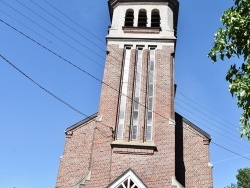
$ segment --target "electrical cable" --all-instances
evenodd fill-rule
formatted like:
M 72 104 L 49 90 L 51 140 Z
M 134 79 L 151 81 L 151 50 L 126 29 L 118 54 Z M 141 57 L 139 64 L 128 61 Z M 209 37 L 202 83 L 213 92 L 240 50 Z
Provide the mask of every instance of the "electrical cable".
M 45 0 L 43 1 L 45 2 L 51 7 L 60 13 L 67 18 L 72 22 L 78 26 L 86 32 L 90 34 L 96 38 L 100 41 L 104 43 L 106 43 L 102 41 L 104 40 L 102 40 L 97 36 L 95 35 L 91 32 L 85 28 L 83 27 L 79 24 L 64 13 L 47 1 Z M 29 0 L 38 6 L 43 10 L 45 11 L 52 16 L 62 23 L 62 21 L 55 16 L 50 13 L 43 8 L 32 0 Z M 79 32 L 78 32 L 71 27 L 66 24 L 69 27 L 75 31 L 79 34 Z M 230 129 L 233 130 L 234 132 L 238 130 L 236 130 Z M 117 49 L 110 47 L 115 50 Z M 65 24 L 64 21 L 63 23 Z M 232 125 L 230 122 L 229 123 Z M 231 128 L 230 126 L 229 128 Z
M 89 116 L 84 113 L 78 110 L 72 106 L 68 103 L 61 99 L 57 96 L 45 88 L 35 81 L 30 77 L 22 71 L 12 63 L 8 60 L 1 54 L 0 53 L 0 57 L 6 62 L 10 65 L 16 70 L 28 79 L 34 84 L 47 93 L 54 98 L 62 103 L 76 112 L 86 117 L 88 117 Z M 229 152 L 239 156 L 239 157 L 244 158 L 250 161 L 250 159 L 243 155 L 237 153 L 216 143 L 211 141 L 211 143 L 212 143 L 217 146 Z M 188 128 L 187 130 L 189 130 Z
M 23 33 L 17 30 L 2 20 L 0 20 L 0 21 L 4 23 L 13 29 L 17 31 L 21 34 L 25 36 L 31 40 L 44 48 L 49 51 L 63 60 L 67 62 L 67 60 L 62 57 L 54 52 L 50 50 L 44 46 L 37 42 L 33 39 L 32 39 Z M 86 73 L 85 71 L 84 71 L 79 67 L 75 65 L 70 62 L 67 63 L 70 63 L 72 65 L 76 68 Z M 95 79 L 97 79 L 97 81 L 101 82 L 103 81 L 101 81 L 92 75 L 90 74 L 88 75 Z M 139 104 L 145 107 L 146 109 L 145 105 L 141 104 Z M 165 118 L 165 117 L 161 115 L 159 114 L 157 115 L 160 115 L 160 116 Z M 108 85 L 107 85 L 107 86 L 111 87 Z M 117 91 L 116 88 L 115 90 Z M 155 113 L 154 111 L 153 113 Z
M 93 44 L 100 49 L 104 51 L 105 51 L 93 42 L 73 28 L 71 27 L 67 24 L 58 18 L 54 15 L 49 12 L 39 5 L 32 0 L 30 0 L 31 2 L 48 14 L 57 20 L 61 23 L 69 28 L 75 32 L 79 35 Z M 44 20 L 48 22 L 46 19 L 42 18 L 43 17 L 39 15 L 29 8 L 22 3 L 17 0 L 14 1 L 16 1 L 34 13 Z M 116 63 L 109 62 L 113 65 L 113 66 L 119 69 L 119 67 L 117 67 Z M 112 50 L 113 50 L 117 53 L 119 53 L 116 49 L 111 46 L 110 46 Z M 115 60 L 117 60 L 117 57 L 116 57 L 112 55 L 109 55 Z M 92 32 L 87 32 L 89 33 L 93 36 L 96 36 L 91 33 Z M 156 79 L 158 78 L 154 75 L 152 76 Z M 159 86 L 160 88 L 160 89 L 164 90 L 164 89 Z M 115 73 L 117 72 L 115 71 L 111 71 Z M 167 97 L 169 96 L 165 96 L 163 97 Z M 104 57 L 103 60 L 105 60 Z M 106 69 L 106 67 L 103 68 Z M 91 51 L 93 52 L 92 49 Z M 110 71 L 112 70 L 107 70 Z M 169 75 L 168 77 L 170 78 Z M 150 72 L 149 74 L 151 74 Z M 86 32 L 86 29 L 85 30 Z
M 85 70 L 68 60 L 63 57 L 50 49 L 43 45 L 27 35 L 22 32 L 9 24 L 1 19 L 0 18 L 0 22 L 4 23 L 7 26 L 24 36 L 28 39 L 35 43 L 44 49 L 48 51 L 62 60 L 72 66 L 78 70 L 82 72 L 88 76 L 101 83 L 105 85 L 113 90 L 126 97 L 132 101 L 135 101 L 132 98 L 124 94 L 115 88 L 108 84 L 104 82 L 95 76 Z M 148 109 L 148 107 L 146 105 L 136 102 L 140 105 L 144 107 L 146 108 L 144 109 Z M 165 118 L 164 116 L 154 111 L 152 111 L 156 114 L 164 118 Z
M 88 115 L 87 115 L 74 107 L 54 94 L 44 87 L 30 77 L 21 70 L 7 59 L 1 54 L 0 53 L 0 57 L 6 62 L 10 65 L 16 70 L 24 76 L 34 84 L 47 93 L 51 96 L 65 105 L 73 110 L 79 114 L 84 115 L 82 116 L 88 117 Z

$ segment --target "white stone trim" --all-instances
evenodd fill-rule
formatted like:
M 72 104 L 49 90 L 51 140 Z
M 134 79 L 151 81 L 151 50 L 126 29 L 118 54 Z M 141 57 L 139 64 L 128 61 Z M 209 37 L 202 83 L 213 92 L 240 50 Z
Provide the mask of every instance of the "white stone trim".
M 213 168 L 215 166 L 210 162 L 208 162 L 208 167 Z
M 175 186 L 177 188 L 185 188 L 177 181 L 175 176 L 172 176 L 172 186 Z
M 125 181 L 129 178 L 135 183 L 138 188 L 147 188 L 135 174 L 132 170 L 130 170 L 126 173 L 115 182 L 111 185 L 108 187 L 106 188 L 116 188 L 118 187 Z
M 175 126 L 176 124 L 175 120 L 170 118 L 169 121 L 169 125 L 171 126 Z
M 80 188 L 81 185 L 85 185 L 85 181 L 88 181 L 86 180 L 90 181 L 91 177 L 91 172 L 90 170 L 86 176 L 85 176 L 75 184 L 70 186 L 70 188 Z

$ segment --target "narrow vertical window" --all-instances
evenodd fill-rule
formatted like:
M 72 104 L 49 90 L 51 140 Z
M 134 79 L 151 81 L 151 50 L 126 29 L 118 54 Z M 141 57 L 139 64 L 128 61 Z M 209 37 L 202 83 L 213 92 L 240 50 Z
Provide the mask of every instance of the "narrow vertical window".
M 129 27 L 133 27 L 134 21 L 134 11 L 131 9 L 129 9 L 126 11 L 125 20 L 124 26 Z
M 127 90 L 128 86 L 129 72 L 130 61 L 131 51 L 130 47 L 126 47 L 125 51 L 124 60 L 123 74 L 122 83 L 121 83 L 122 85 L 120 97 L 120 101 L 119 116 L 117 132 L 117 139 L 123 139 L 123 134 L 125 119 L 126 112 L 126 108 Z
M 146 27 L 147 25 L 147 13 L 145 9 L 141 9 L 139 12 L 138 19 L 138 27 Z
M 153 117 L 153 109 L 154 87 L 154 83 L 155 65 L 155 49 L 151 47 L 150 52 L 149 70 L 148 73 L 148 97 L 147 114 L 147 123 L 146 136 L 146 140 L 148 141 L 152 141 L 152 135 Z
M 160 27 L 160 17 L 159 10 L 155 9 L 153 11 L 152 9 L 151 18 L 151 27 Z
M 140 96 L 141 84 L 142 66 L 142 54 L 143 50 L 142 48 L 138 48 L 137 53 L 137 62 L 136 66 L 135 83 L 134 97 L 133 112 L 132 130 L 132 140 L 137 140 L 138 131 L 139 117 L 139 112 Z

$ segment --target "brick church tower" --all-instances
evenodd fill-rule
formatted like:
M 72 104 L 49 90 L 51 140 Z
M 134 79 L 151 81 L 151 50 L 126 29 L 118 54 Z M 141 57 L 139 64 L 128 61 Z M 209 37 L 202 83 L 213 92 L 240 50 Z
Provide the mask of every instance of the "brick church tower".
M 212 166 L 209 162 L 209 150 L 210 136 L 206 133 L 174 111 L 174 92 L 173 69 L 176 39 L 176 33 L 179 4 L 177 0 L 109 0 L 109 9 L 112 23 L 107 38 L 107 54 L 98 113 L 93 115 L 66 129 L 66 140 L 64 152 L 61 158 L 57 181 L 56 188 L 159 188 L 183 187 L 194 188 L 212 188 Z

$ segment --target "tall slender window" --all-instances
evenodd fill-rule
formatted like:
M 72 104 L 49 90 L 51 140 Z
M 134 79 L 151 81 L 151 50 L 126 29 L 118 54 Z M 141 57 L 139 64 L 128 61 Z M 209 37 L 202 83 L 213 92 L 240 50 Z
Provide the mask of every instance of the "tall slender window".
M 135 84 L 134 102 L 133 107 L 133 115 L 132 132 L 132 140 L 137 140 L 138 131 L 139 115 L 139 110 L 140 96 L 141 84 L 142 66 L 142 56 L 143 50 L 142 48 L 138 48 L 137 62 L 136 67 L 136 72 L 135 79 L 136 77 Z
M 134 11 L 131 9 L 129 9 L 126 11 L 125 20 L 124 26 L 128 26 L 132 27 L 134 23 Z
M 160 27 L 160 17 L 159 10 L 155 9 L 153 11 L 152 9 L 151 18 L 151 27 Z
M 154 82 L 155 64 L 155 50 L 156 49 L 152 48 L 150 50 L 150 56 L 148 80 L 148 97 L 147 120 L 146 138 L 147 141 L 152 141 L 152 134 L 153 116 L 153 110 L 154 86 Z
M 141 9 L 140 11 L 139 9 L 138 22 L 138 27 L 146 27 L 147 25 L 147 13 L 145 9 Z
M 117 139 L 123 139 L 123 134 L 125 119 L 126 112 L 126 108 L 127 90 L 128 86 L 129 72 L 130 61 L 131 51 L 130 47 L 126 47 L 125 52 L 124 58 L 125 58 L 124 62 L 123 73 L 122 84 L 120 100 L 119 116 L 117 132 Z

